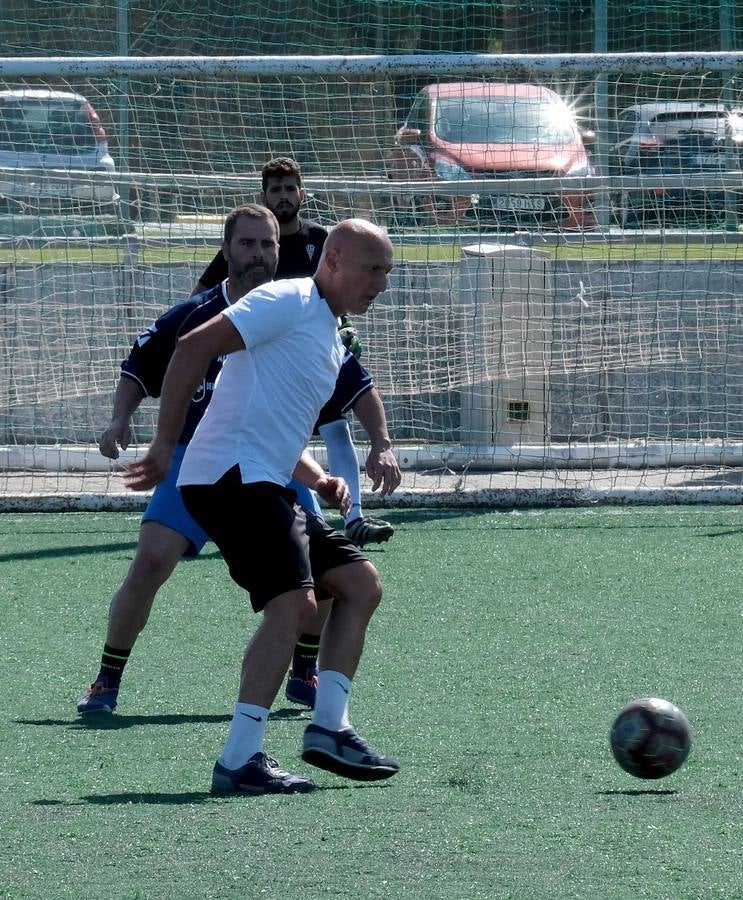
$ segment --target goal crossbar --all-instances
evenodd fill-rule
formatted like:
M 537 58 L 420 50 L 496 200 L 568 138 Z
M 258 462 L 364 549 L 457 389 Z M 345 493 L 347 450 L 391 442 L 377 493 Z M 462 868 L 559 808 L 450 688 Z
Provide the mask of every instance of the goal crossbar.
M 28 57 L 0 58 L 0 77 L 19 76 L 105 77 L 114 78 L 156 75 L 218 77 L 261 75 L 266 76 L 323 76 L 332 74 L 354 76 L 406 75 L 428 75 L 442 69 L 452 76 L 467 76 L 493 72 L 517 74 L 525 71 L 544 74 L 571 72 L 594 74 L 630 71 L 639 73 L 668 72 L 686 74 L 729 71 L 743 67 L 743 51 L 724 52 L 672 53 L 649 52 L 568 54 L 410 54 L 286 56 L 195 56 Z

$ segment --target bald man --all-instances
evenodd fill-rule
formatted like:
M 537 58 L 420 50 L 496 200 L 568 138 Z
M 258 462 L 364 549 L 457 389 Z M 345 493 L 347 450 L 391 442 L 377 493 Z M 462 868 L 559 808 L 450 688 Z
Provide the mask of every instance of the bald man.
M 384 231 L 365 221 L 350 218 L 331 230 L 314 277 L 266 283 L 179 340 L 164 379 L 157 432 L 147 455 L 129 467 L 128 486 L 135 490 L 148 490 L 166 477 L 188 403 L 210 360 L 226 357 L 212 400 L 185 453 L 178 481 L 186 508 L 222 552 L 233 580 L 248 592 L 254 610 L 264 616 L 244 655 L 239 694 L 225 747 L 213 769 L 212 792 L 220 794 L 307 792 L 315 786 L 310 779 L 283 771 L 262 749 L 267 719 L 298 639 L 316 613 L 315 581 L 336 599 L 321 639 L 317 693 L 313 717 L 304 734 L 303 759 L 310 764 L 358 781 L 392 777 L 400 768 L 396 761 L 377 752 L 352 728 L 347 710 L 351 686 L 362 652 L 367 626 L 382 596 L 382 587 L 376 568 L 350 540 L 298 506 L 286 486 L 309 439 L 320 409 L 332 394 L 344 352 L 337 330 L 338 316 L 365 314 L 378 294 L 386 289 L 394 249 Z

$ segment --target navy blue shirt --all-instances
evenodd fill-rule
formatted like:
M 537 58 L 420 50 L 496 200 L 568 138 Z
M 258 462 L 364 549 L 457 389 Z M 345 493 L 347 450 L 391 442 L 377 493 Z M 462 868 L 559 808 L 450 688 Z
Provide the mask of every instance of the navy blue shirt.
M 146 396 L 159 397 L 165 373 L 179 338 L 222 312 L 229 304 L 221 283 L 214 287 L 174 307 L 159 318 L 136 340 L 128 357 L 121 365 L 121 375 L 136 381 Z M 185 445 L 189 442 L 211 399 L 215 382 L 223 363 L 223 357 L 211 361 L 205 377 L 194 395 L 188 408 L 186 420 L 178 442 Z

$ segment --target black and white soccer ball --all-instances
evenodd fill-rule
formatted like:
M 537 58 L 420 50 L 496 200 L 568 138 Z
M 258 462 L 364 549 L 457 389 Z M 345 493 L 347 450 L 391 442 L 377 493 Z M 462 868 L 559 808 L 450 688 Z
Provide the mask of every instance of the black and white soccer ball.
M 688 756 L 691 746 L 691 730 L 685 714 L 671 702 L 658 698 L 643 698 L 631 702 L 618 713 L 610 729 L 610 743 L 613 754 L 620 767 L 633 776 L 644 779 L 656 779 L 664 777 L 677 770 Z

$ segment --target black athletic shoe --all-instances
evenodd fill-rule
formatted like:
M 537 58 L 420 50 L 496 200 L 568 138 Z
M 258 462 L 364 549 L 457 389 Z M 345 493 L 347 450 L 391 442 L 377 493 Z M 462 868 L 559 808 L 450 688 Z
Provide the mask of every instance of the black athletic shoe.
M 388 541 L 394 535 L 394 528 L 388 521 L 373 517 L 361 517 L 354 520 L 345 527 L 345 535 L 360 548 L 370 543 L 380 543 Z
M 396 760 L 381 755 L 350 727 L 337 731 L 329 730 L 311 723 L 305 730 L 302 758 L 305 762 L 347 778 L 363 781 L 371 781 L 389 778 L 398 772 L 400 767 Z
M 235 770 L 228 769 L 217 762 L 214 767 L 210 793 L 222 795 L 245 793 L 252 794 L 310 792 L 315 788 L 314 782 L 307 778 L 291 774 L 280 769 L 277 760 L 259 751 L 251 757 L 245 765 Z

